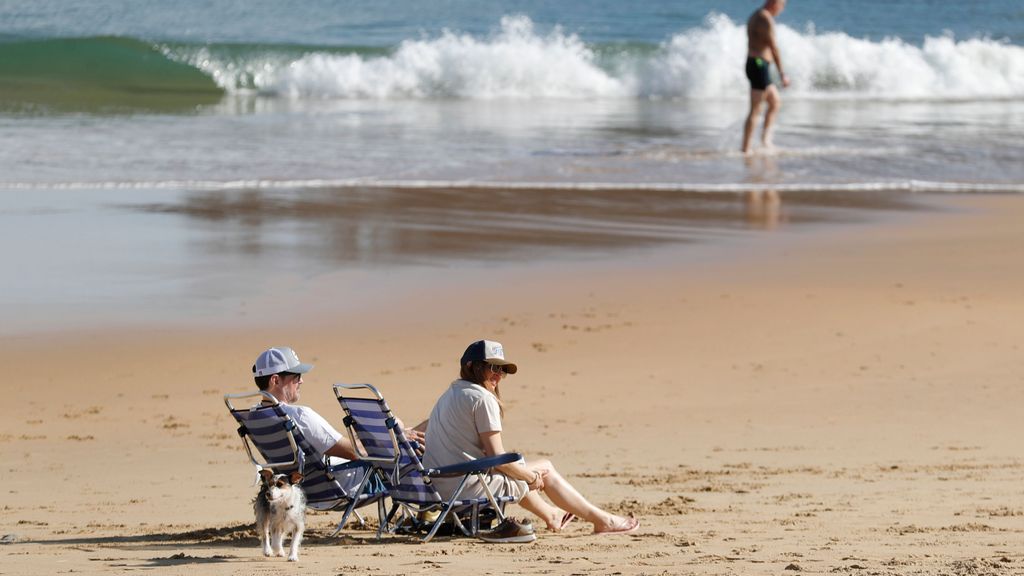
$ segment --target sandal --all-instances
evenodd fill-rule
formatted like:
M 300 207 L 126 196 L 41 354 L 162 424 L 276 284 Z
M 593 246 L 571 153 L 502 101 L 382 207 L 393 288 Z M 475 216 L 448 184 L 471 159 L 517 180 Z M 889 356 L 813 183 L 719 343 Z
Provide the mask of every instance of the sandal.
M 576 519 L 576 515 L 570 512 L 566 512 L 563 516 L 559 525 L 558 531 L 564 530 L 567 526 L 569 524 L 575 519 Z

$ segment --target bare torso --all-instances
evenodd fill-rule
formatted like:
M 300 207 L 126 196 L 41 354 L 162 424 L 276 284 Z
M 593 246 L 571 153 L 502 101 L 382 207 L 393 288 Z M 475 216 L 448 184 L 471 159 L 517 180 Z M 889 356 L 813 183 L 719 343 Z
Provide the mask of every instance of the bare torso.
M 748 56 L 758 58 L 771 62 L 775 60 L 772 50 L 774 31 L 774 20 L 771 14 L 765 9 L 760 9 L 753 14 L 748 21 L 747 25 L 748 43 Z

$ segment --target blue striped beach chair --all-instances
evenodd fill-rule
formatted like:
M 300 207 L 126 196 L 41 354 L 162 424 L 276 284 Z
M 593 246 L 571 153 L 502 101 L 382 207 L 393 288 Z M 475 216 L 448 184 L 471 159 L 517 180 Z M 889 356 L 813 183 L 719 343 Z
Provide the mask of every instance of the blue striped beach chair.
M 331 465 L 310 446 L 293 420 L 282 408 L 273 395 L 263 391 L 249 393 L 224 395 L 224 402 L 239 425 L 238 432 L 251 462 L 259 469 L 269 469 L 277 473 L 300 472 L 303 477 L 300 485 L 305 493 L 308 507 L 315 510 L 331 510 L 344 509 L 344 515 L 332 535 L 337 535 L 353 513 L 362 525 L 366 524 L 356 509 L 374 503 L 378 503 L 378 512 L 383 518 L 383 502 L 386 492 L 375 469 L 370 463 L 358 461 L 348 462 L 338 465 Z M 253 406 L 236 407 L 232 401 L 258 399 Z
M 481 512 L 488 511 L 496 516 L 498 522 L 504 521 L 504 504 L 514 501 L 511 497 L 495 497 L 482 478 L 493 467 L 520 460 L 522 456 L 517 453 L 508 453 L 435 469 L 428 469 L 423 466 L 415 447 L 406 437 L 391 409 L 377 389 L 369 384 L 335 384 L 333 388 L 345 415 L 344 423 L 356 446 L 361 446 L 361 461 L 370 462 L 378 470 L 392 501 L 392 506 L 378 528 L 378 539 L 385 532 L 426 533 L 421 542 L 427 543 L 436 535 L 446 519 L 450 519 L 454 526 L 466 536 L 477 536 L 480 531 Z M 461 477 L 462 481 L 450 499 L 445 501 L 431 484 L 431 477 Z M 487 497 L 475 498 L 459 498 L 467 479 L 475 475 L 480 477 Z

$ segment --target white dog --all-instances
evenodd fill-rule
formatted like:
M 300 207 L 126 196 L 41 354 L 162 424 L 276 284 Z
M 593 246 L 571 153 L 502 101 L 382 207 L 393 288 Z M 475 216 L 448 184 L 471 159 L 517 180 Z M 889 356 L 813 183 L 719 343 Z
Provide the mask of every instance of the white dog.
M 265 556 L 284 556 L 283 541 L 286 534 L 290 532 L 292 536 L 288 561 L 297 561 L 299 548 L 305 527 L 305 517 L 306 497 L 299 484 L 302 477 L 297 471 L 289 475 L 275 474 L 269 469 L 260 470 L 261 488 L 254 502 L 254 510 L 257 530 Z

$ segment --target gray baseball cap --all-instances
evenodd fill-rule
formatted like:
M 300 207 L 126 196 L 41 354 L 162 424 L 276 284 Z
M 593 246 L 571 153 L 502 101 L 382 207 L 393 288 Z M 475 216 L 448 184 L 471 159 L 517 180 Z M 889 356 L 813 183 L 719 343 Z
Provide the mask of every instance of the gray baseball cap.
M 296 353 L 290 347 L 275 347 L 267 350 L 259 355 L 253 367 L 253 372 L 256 377 L 265 376 L 286 372 L 302 374 L 309 372 L 314 365 L 301 363 Z

